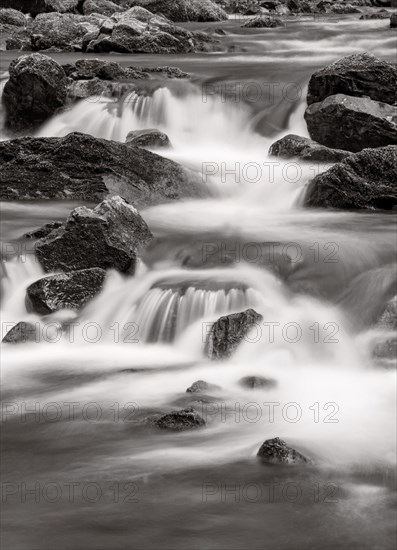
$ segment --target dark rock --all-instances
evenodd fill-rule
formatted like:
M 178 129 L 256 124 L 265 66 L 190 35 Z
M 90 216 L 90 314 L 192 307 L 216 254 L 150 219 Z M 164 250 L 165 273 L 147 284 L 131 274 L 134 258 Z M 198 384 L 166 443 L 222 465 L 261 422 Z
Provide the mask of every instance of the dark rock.
M 359 20 L 372 20 L 385 19 L 389 19 L 390 17 L 390 13 L 386 10 L 381 10 L 381 11 L 374 13 L 362 15 Z
M 115 13 L 124 11 L 122 7 L 116 4 L 109 0 L 85 0 L 83 7 L 83 12 L 85 15 L 89 15 L 93 13 L 98 13 L 102 15 L 109 16 Z
M 14 26 L 25 27 L 27 23 L 25 16 L 19 11 L 9 8 L 11 9 L 0 9 L 0 24 L 12 25 Z
M 83 207 L 79 207 L 73 210 L 64 224 L 36 243 L 36 256 L 46 272 L 59 271 L 67 272 L 95 267 L 99 267 L 106 270 L 112 268 L 122 272 L 133 272 L 135 267 L 138 252 L 153 238 L 145 222 L 135 208 L 119 197 L 113 197 L 102 202 L 93 210 Z
M 156 129 L 148 129 L 144 130 L 137 130 L 129 132 L 126 138 L 126 142 L 134 146 L 139 147 L 152 149 L 161 148 L 167 148 L 171 147 L 171 142 L 166 134 Z
M 348 151 L 357 152 L 368 147 L 373 148 L 397 144 L 397 107 L 384 103 L 373 101 L 368 98 L 353 97 L 341 94 L 327 97 L 323 102 L 311 104 L 306 110 L 305 118 L 310 136 L 314 140 L 327 147 L 344 149 Z
M 5 335 L 2 341 L 4 343 L 9 343 L 13 344 L 31 342 L 39 342 L 40 333 L 37 325 L 32 323 L 24 322 L 19 322 Z
M 292 158 L 296 157 L 302 160 L 328 163 L 339 162 L 351 154 L 352 153 L 339 149 L 332 149 L 324 146 L 312 140 L 294 134 L 290 134 L 273 143 L 269 150 L 269 155 L 284 158 Z
M 11 8 L 22 12 L 28 14 L 36 15 L 39 13 L 44 13 L 47 8 L 46 4 L 46 0 L 1 0 L 0 7 L 5 8 Z
M 219 390 L 220 388 L 219 386 L 212 384 L 209 383 L 203 380 L 199 380 L 195 382 L 185 391 L 188 393 L 203 393 L 203 392 Z
M 79 9 L 83 1 L 84 0 L 45 0 L 45 8 L 46 6 L 45 12 L 71 13 L 79 13 Z
M 388 302 L 386 307 L 384 311 L 377 322 L 377 326 L 384 329 L 389 330 L 397 330 L 397 296 L 396 296 Z
M 24 37 L 12 36 L 14 37 L 7 38 L 6 41 L 6 50 L 10 51 L 14 50 L 25 51 L 29 51 L 31 50 L 30 41 L 23 38 Z
M 21 237 L 24 239 L 37 239 L 42 238 L 48 235 L 52 230 L 57 229 L 61 226 L 62 226 L 62 222 L 54 221 L 56 222 L 52 222 L 48 223 L 41 227 L 35 230 L 26 233 Z
M 37 50 L 45 50 L 52 47 L 58 48 L 64 51 L 83 51 L 83 40 L 86 34 L 90 32 L 99 32 L 99 28 L 100 16 L 85 16 L 70 14 L 61 14 L 54 12 L 55 13 L 40 14 L 34 19 L 31 32 L 32 49 Z
M 67 79 L 63 69 L 57 62 L 46 56 L 37 53 L 22 56 L 12 61 L 9 67 L 10 78 L 5 86 L 2 100 L 5 108 L 6 114 L 5 124 L 7 128 L 17 131 L 35 128 L 51 116 L 65 104 L 67 95 Z
M 132 4 L 145 8 L 153 13 L 163 15 L 172 21 L 177 22 L 197 21 L 200 22 L 213 22 L 227 20 L 227 13 L 219 6 L 210 0 L 134 0 Z
M 259 389 L 266 388 L 270 389 L 277 386 L 277 382 L 273 379 L 270 379 L 259 376 L 248 376 L 240 379 L 239 384 L 244 387 L 252 389 L 261 388 Z
M 74 80 L 80 80 L 97 78 L 102 80 L 117 81 L 121 81 L 129 78 L 130 74 L 129 70 L 124 68 L 118 63 L 110 61 L 97 59 L 78 59 L 75 64 L 62 66 L 64 68 L 66 75 Z
M 273 464 L 306 464 L 312 461 L 303 455 L 296 450 L 288 446 L 286 442 L 277 437 L 275 438 L 266 440 L 259 449 L 257 455 L 263 462 Z
M 309 83 L 307 101 L 309 105 L 322 101 L 329 96 L 340 94 L 344 94 L 357 97 L 363 97 L 367 96 L 376 101 L 393 104 L 397 101 L 397 88 L 395 84 L 397 77 L 397 66 L 377 58 L 371 54 L 361 53 L 345 57 L 329 65 L 313 74 Z
M 155 67 L 141 68 L 140 70 L 146 73 L 150 73 L 159 74 L 164 77 L 173 79 L 174 78 L 178 79 L 183 78 L 188 78 L 191 76 L 187 73 L 176 67 L 168 66 L 162 66 L 160 67 Z M 136 67 L 130 67 L 130 69 L 136 70 Z
M 277 18 L 266 16 L 258 16 L 249 20 L 242 25 L 243 28 L 273 28 L 281 26 L 285 26 L 284 25 L 283 21 Z
M 228 315 L 220 318 L 213 325 L 209 334 L 206 346 L 206 351 L 209 358 L 214 359 L 226 358 L 232 355 L 252 327 L 262 321 L 262 316 L 252 309 L 248 309 L 242 312 Z
M 309 2 L 302 0 L 288 0 L 287 2 L 287 6 L 289 10 L 293 13 L 312 13 L 312 8 Z
M 344 15 L 345 14 L 350 14 L 361 13 L 361 10 L 354 6 L 350 4 L 341 4 L 337 3 L 339 4 L 333 4 L 331 7 L 331 11 L 332 13 Z
M 79 310 L 84 306 L 102 289 L 106 274 L 105 270 L 98 268 L 93 268 L 52 275 L 41 279 L 32 284 L 27 288 L 26 301 L 27 310 L 42 315 L 46 315 L 62 309 L 66 309 Z
M 316 177 L 309 185 L 305 198 L 305 205 L 315 207 L 345 209 L 349 210 L 356 209 L 394 209 L 397 205 L 397 146 L 389 146 L 384 148 L 372 149 L 365 149 L 359 153 L 353 155 Z
M 185 409 L 171 412 L 162 416 L 155 421 L 156 426 L 162 429 L 166 429 L 176 431 L 181 431 L 195 429 L 205 426 L 205 422 L 203 418 L 192 408 L 187 408 Z
M 97 201 L 116 194 L 120 195 L 138 207 L 146 206 L 186 197 L 198 197 L 206 195 L 203 185 L 197 176 L 188 177 L 189 173 L 173 161 L 166 159 L 144 149 L 117 142 L 99 139 L 84 134 L 72 133 L 63 138 L 21 138 L 0 142 L 0 196 L 2 200 L 57 199 Z
M 393 28 L 397 28 L 397 13 L 393 13 L 391 16 L 390 21 L 390 27 Z

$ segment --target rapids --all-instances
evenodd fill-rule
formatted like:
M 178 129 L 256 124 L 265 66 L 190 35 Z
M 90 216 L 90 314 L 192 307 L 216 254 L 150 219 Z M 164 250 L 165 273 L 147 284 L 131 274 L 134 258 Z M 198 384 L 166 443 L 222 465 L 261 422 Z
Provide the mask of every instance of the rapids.
M 42 318 L 25 311 L 25 288 L 43 273 L 30 248 L 18 239 L 23 233 L 55 219 L 64 219 L 75 203 L 9 203 L 2 205 L 2 337 L 17 321 L 30 321 L 40 327 L 40 342 L 13 347 L 2 343 L 2 370 L 4 438 L 10 450 L 5 479 L 10 487 L 5 516 L 12 519 L 21 505 L 22 491 L 33 490 L 23 503 L 25 512 L 17 522 L 18 532 L 4 534 L 10 548 L 43 548 L 42 539 L 57 549 L 88 548 L 259 549 L 316 549 L 321 536 L 324 548 L 391 549 L 396 455 L 395 369 L 373 360 L 374 346 L 391 335 L 372 327 L 396 286 L 396 219 L 392 214 L 308 211 L 301 206 L 307 182 L 327 165 L 283 161 L 266 156 L 270 144 L 287 133 L 307 135 L 303 118 L 307 80 L 316 68 L 347 53 L 366 50 L 392 60 L 395 41 L 378 20 L 361 22 L 349 17 L 327 21 L 305 19 L 265 33 L 243 32 L 232 19 L 225 23 L 227 53 L 185 56 L 128 56 L 128 64 L 178 66 L 195 74 L 191 82 L 175 81 L 148 89 L 141 82 L 133 93 L 116 99 L 97 97 L 83 101 L 47 122 L 37 135 L 61 137 L 74 130 L 103 138 L 124 141 L 129 130 L 156 127 L 167 133 L 174 147 L 163 154 L 202 173 L 213 194 L 209 199 L 165 204 L 141 212 L 159 243 L 143 258 L 134 278 L 109 271 L 103 292 L 78 314 L 67 310 Z M 208 423 L 206 429 L 177 434 L 155 433 L 138 422 L 150 413 L 181 408 L 190 403 L 186 388 L 199 378 L 220 386 L 218 402 L 201 401 L 201 413 Z M 207 360 L 204 344 L 208 328 L 220 315 L 254 307 L 264 318 L 230 359 L 218 364 Z M 262 441 L 279 435 L 315 458 L 315 466 L 308 469 L 263 468 L 253 459 Z M 238 381 L 249 374 L 276 379 L 276 388 L 247 390 Z M 198 262 L 191 268 L 182 262 L 193 241 L 200 243 Z M 233 266 L 210 263 L 221 254 L 238 260 Z M 76 483 L 76 496 L 66 498 L 65 485 Z M 81 492 L 90 483 L 101 497 L 96 498 Z M 277 488 L 273 501 L 268 492 L 269 485 Z M 262 92 L 254 102 L 249 90 Z M 126 64 L 127 56 L 113 58 Z

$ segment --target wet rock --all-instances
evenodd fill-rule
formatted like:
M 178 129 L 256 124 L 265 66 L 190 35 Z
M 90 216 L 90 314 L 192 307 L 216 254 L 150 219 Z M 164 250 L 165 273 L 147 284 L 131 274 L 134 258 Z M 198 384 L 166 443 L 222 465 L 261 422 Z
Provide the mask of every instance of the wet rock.
M 214 359 L 226 358 L 232 355 L 239 345 L 247 335 L 251 328 L 262 321 L 262 316 L 252 309 L 248 309 L 243 312 L 232 314 L 222 317 L 214 323 L 208 336 L 206 347 L 206 351 L 209 358 Z
M 328 163 L 338 162 L 341 161 L 352 153 L 339 149 L 334 149 L 326 147 L 314 141 L 307 138 L 292 134 L 290 134 L 273 143 L 269 150 L 269 155 L 284 158 L 298 158 L 305 161 L 312 161 Z
M 185 72 L 180 69 L 176 67 L 168 66 L 162 66 L 158 67 L 147 67 L 139 69 L 147 73 L 151 73 L 157 76 L 158 75 L 163 76 L 166 78 L 174 79 L 189 78 L 190 74 Z M 130 67 L 130 69 L 138 69 L 135 67 Z
M 0 9 L 0 24 L 12 25 L 20 27 L 25 27 L 27 23 L 25 16 L 21 12 L 11 8 L 7 9 Z
M 47 7 L 46 6 L 46 0 L 1 0 L 1 8 L 11 8 L 22 12 L 28 14 L 37 15 L 38 13 L 42 13 L 46 11 Z
M 221 389 L 218 385 L 211 384 L 203 380 L 198 380 L 193 383 L 186 391 L 188 393 L 203 393 L 209 391 L 213 391 Z
M 338 148 L 353 152 L 357 152 L 369 147 L 373 148 L 397 144 L 397 107 L 365 98 L 352 97 L 342 94 L 327 97 L 324 101 L 312 104 L 306 109 L 305 118 L 311 138 L 321 144 L 331 148 Z
M 381 10 L 381 11 L 374 13 L 362 15 L 359 20 L 372 20 L 385 19 L 389 19 L 390 15 L 390 13 L 386 10 Z
M 384 311 L 377 322 L 377 326 L 389 330 L 397 330 L 397 295 L 388 302 Z
M 393 28 L 397 28 L 397 13 L 393 13 L 390 18 L 390 27 Z
M 295 464 L 306 464 L 312 461 L 291 447 L 284 441 L 277 437 L 275 438 L 266 440 L 259 449 L 257 455 L 263 462 L 273 464 L 286 464 L 290 465 Z
M 26 233 L 21 237 L 24 239 L 37 239 L 42 238 L 48 235 L 52 230 L 57 229 L 62 226 L 62 222 L 54 221 L 56 222 L 50 222 L 35 230 Z
M 116 4 L 109 0 L 85 0 L 83 7 L 83 12 L 85 15 L 89 15 L 93 13 L 98 13 L 102 15 L 109 16 L 115 13 L 125 11 L 122 7 Z
M 156 129 L 148 129 L 144 130 L 137 130 L 129 132 L 126 138 L 126 142 L 134 146 L 139 147 L 152 149 L 161 148 L 167 148 L 171 147 L 171 142 L 166 134 Z
M 249 20 L 242 25 L 242 28 L 273 28 L 281 26 L 285 26 L 282 20 L 273 17 L 265 16 L 258 16 Z
M 113 197 L 104 201 L 92 210 L 86 207 L 79 207 L 73 210 L 63 225 L 38 241 L 35 248 L 37 258 L 46 272 L 59 271 L 67 272 L 95 267 L 99 267 L 106 270 L 112 268 L 122 272 L 133 272 L 135 267 L 138 252 L 152 239 L 152 235 L 144 221 L 136 209 L 119 197 Z
M 131 72 L 116 62 L 98 59 L 79 59 L 74 64 L 62 66 L 64 68 L 66 75 L 74 80 L 87 80 L 97 78 L 102 80 L 119 81 L 130 78 Z
M 350 4 L 343 4 L 339 3 L 337 4 L 333 4 L 331 7 L 331 12 L 337 14 L 343 15 L 346 14 L 350 14 L 361 13 L 360 9 Z
M 276 387 L 278 383 L 274 379 L 270 379 L 259 376 L 248 376 L 240 379 L 239 384 L 243 387 L 253 389 L 257 389 L 257 388 L 261 389 L 266 388 L 270 389 Z
M 79 310 L 89 302 L 95 295 L 99 293 L 103 286 L 106 274 L 105 270 L 98 268 L 93 268 L 52 275 L 41 279 L 32 284 L 27 288 L 26 301 L 27 310 L 42 315 L 46 315 L 62 309 L 66 309 Z
M 227 20 L 227 13 L 219 6 L 210 0 L 133 0 L 130 4 L 143 7 L 154 13 L 163 15 L 172 21 L 177 22 L 197 21 L 200 22 L 213 22 Z
M 309 2 L 302 0 L 288 0 L 287 2 L 287 6 L 289 10 L 293 13 L 312 13 L 312 8 Z
M 35 128 L 51 116 L 65 104 L 67 95 L 67 79 L 63 69 L 57 62 L 46 56 L 37 53 L 19 57 L 10 63 L 9 70 L 10 77 L 5 86 L 2 100 L 6 113 L 5 126 L 15 132 Z
M 325 172 L 316 176 L 309 185 L 306 193 L 305 202 L 306 206 L 343 209 L 382 209 L 389 210 L 397 207 L 397 146 L 389 146 L 384 148 L 370 149 L 365 149 L 359 153 L 350 156 L 342 162 L 335 165 Z
M 162 416 L 155 421 L 155 425 L 159 428 L 167 430 L 178 431 L 182 431 L 196 429 L 205 426 L 205 421 L 192 407 L 169 413 Z
M 137 207 L 147 206 L 181 198 L 206 196 L 207 193 L 198 177 L 186 171 L 176 163 L 143 149 L 122 143 L 95 138 L 86 134 L 72 133 L 62 138 L 21 138 L 0 142 L 0 196 L 2 200 L 58 199 L 94 201 L 98 202 L 109 196 L 117 194 L 122 196 Z
M 47 12 L 70 13 L 79 13 L 79 9 L 81 5 L 83 0 L 45 0 L 46 9 L 44 10 Z
M 85 16 L 70 14 L 62 14 L 55 12 L 54 13 L 40 14 L 33 20 L 31 40 L 33 50 L 45 50 L 54 47 L 61 49 L 63 51 L 83 51 L 83 40 L 86 34 L 90 32 L 99 32 L 100 16 Z
M 39 330 L 37 325 L 32 323 L 26 322 L 19 322 L 5 335 L 2 341 L 4 343 L 9 343 L 13 344 L 31 342 L 38 342 L 40 335 Z
M 397 101 L 397 88 L 395 84 L 397 77 L 397 66 L 377 58 L 371 54 L 363 53 L 347 56 L 329 65 L 313 74 L 309 83 L 307 100 L 308 104 L 316 103 L 336 94 L 344 94 L 357 97 L 368 97 L 375 101 L 392 104 Z

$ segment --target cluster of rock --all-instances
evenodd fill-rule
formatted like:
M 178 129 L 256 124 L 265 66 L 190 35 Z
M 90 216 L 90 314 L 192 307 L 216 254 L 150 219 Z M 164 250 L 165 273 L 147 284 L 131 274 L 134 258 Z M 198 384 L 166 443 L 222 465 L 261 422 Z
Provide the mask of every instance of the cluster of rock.
M 378 59 L 369 53 L 349 55 L 316 72 L 310 79 L 305 117 L 311 140 L 293 135 L 288 135 L 273 144 L 269 151 L 270 155 L 288 158 L 297 157 L 305 161 L 336 162 L 335 166 L 313 179 L 306 192 L 305 201 L 306 206 L 347 209 L 394 209 L 397 205 L 397 93 L 395 84 L 397 80 L 397 65 Z
M 14 9 L 0 9 L 0 22 L 3 39 L 2 48 L 12 50 L 36 51 L 105 52 L 134 53 L 184 53 L 210 50 L 217 46 L 213 37 L 203 32 L 191 32 L 175 24 L 175 21 L 186 21 L 185 17 L 169 19 L 159 11 L 156 15 L 136 2 L 135 6 L 126 10 L 120 6 L 103 0 L 86 0 L 82 7 L 82 13 L 74 13 L 76 7 L 69 10 L 50 10 L 50 13 L 40 11 L 34 19 L 24 16 L 21 12 Z M 155 8 L 154 2 L 140 2 L 150 7 Z M 216 12 L 219 8 L 207 0 L 207 6 L 211 4 Z M 214 20 L 215 15 L 206 19 L 203 14 L 201 20 Z

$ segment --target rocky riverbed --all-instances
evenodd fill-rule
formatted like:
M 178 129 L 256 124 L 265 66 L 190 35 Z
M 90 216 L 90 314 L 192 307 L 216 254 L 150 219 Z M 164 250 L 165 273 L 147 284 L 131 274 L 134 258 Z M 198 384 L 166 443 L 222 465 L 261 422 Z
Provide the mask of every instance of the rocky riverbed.
M 234 2 L 227 0 L 0 0 L 2 92 L 0 158 L 0 198 L 2 206 L 2 319 L 5 542 L 7 549 L 34 548 L 175 548 L 254 549 L 270 545 L 279 550 L 330 548 L 392 549 L 395 454 L 396 295 L 397 115 L 394 0 Z

